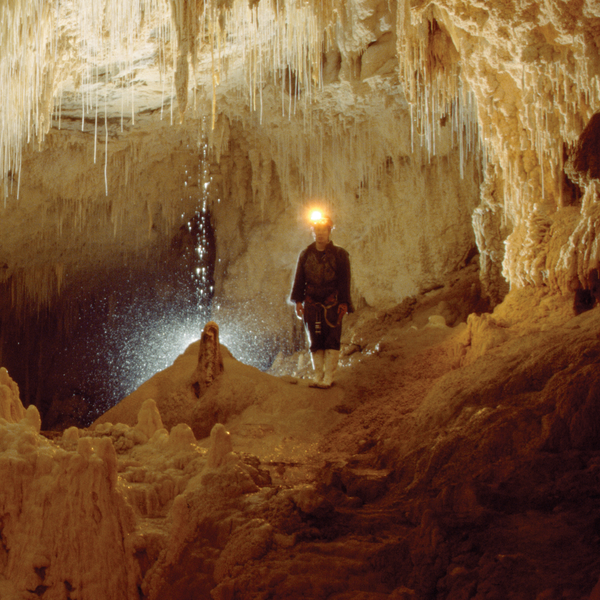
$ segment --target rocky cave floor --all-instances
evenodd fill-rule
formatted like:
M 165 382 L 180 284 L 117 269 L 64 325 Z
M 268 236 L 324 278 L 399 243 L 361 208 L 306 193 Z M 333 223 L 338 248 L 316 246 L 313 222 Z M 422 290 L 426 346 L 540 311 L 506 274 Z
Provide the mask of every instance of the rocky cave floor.
M 383 312 L 364 308 L 346 319 L 342 358 L 334 386 L 327 391 L 307 387 L 307 354 L 278 358 L 269 374 L 248 371 L 254 401 L 229 409 L 225 423 L 230 435 L 219 452 L 217 425 L 210 436 L 195 441 L 188 429 L 147 431 L 142 437 L 132 425 L 100 423 L 86 432 L 45 433 L 64 449 L 73 449 L 81 436 L 110 436 L 117 452 L 120 484 L 137 517 L 130 539 L 141 597 L 165 600 L 212 599 L 449 600 L 576 600 L 600 598 L 600 416 L 600 306 L 575 316 L 572 300 L 538 290 L 513 291 L 493 313 L 471 314 L 478 298 L 476 269 L 461 270 L 444 286 Z M 227 386 L 229 362 L 225 361 L 222 390 Z

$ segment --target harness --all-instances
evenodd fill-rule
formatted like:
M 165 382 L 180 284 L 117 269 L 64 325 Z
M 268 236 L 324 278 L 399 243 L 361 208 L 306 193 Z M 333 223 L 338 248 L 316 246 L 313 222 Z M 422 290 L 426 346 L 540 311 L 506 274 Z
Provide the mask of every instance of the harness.
M 331 323 L 327 317 L 327 311 L 338 304 L 337 291 L 327 297 L 326 302 L 332 302 L 330 303 L 325 303 L 317 302 L 307 295 L 305 302 L 316 308 L 315 333 L 317 334 L 321 334 L 321 324 L 323 319 L 330 328 L 335 328 L 339 323 L 339 318 L 335 323 Z

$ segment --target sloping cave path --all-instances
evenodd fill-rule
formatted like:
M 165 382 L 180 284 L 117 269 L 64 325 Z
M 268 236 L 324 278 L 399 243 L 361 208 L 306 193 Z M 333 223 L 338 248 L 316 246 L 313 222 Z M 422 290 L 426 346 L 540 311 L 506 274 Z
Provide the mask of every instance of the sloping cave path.
M 362 310 L 347 321 L 343 356 L 335 386 L 329 390 L 311 389 L 300 377 L 309 371 L 303 354 L 277 361 L 278 378 L 224 357 L 224 377 L 200 398 L 204 408 L 188 413 L 200 458 L 180 460 L 169 468 L 152 466 L 151 461 L 168 462 L 168 453 L 153 450 L 161 435 L 133 449 L 125 434 L 146 395 L 184 406 L 182 391 L 197 360 L 197 346 L 178 358 L 173 368 L 157 375 L 96 423 L 96 432 L 112 434 L 119 457 L 119 473 L 138 516 L 133 542 L 141 576 L 140 597 L 179 600 L 186 598 L 239 599 L 277 598 L 344 599 L 483 599 L 588 600 L 600 576 L 600 535 L 597 506 L 600 465 L 600 307 L 575 316 L 572 300 L 537 290 L 514 291 L 493 313 L 470 314 L 478 300 L 476 268 L 467 268 L 447 285 L 385 311 Z M 219 420 L 227 425 L 233 449 L 229 471 L 203 472 L 194 480 L 195 466 L 211 443 L 206 431 Z M 177 422 L 177 415 L 165 412 L 165 421 Z
M 600 308 L 573 317 L 571 299 L 557 299 L 532 292 L 521 295 L 493 317 L 483 318 L 490 330 L 501 329 L 503 334 L 484 355 L 465 366 L 465 350 L 472 352 L 481 341 L 474 332 L 476 319 L 453 329 L 434 324 L 418 329 L 402 320 L 395 332 L 389 326 L 389 315 L 378 315 L 379 326 L 387 322 L 387 344 L 381 344 L 374 318 L 370 323 L 374 351 L 352 369 L 341 369 L 336 388 L 322 392 L 324 406 L 341 399 L 334 409 L 347 416 L 335 423 L 318 445 L 306 446 L 306 461 L 272 470 L 274 486 L 305 485 L 305 494 L 295 497 L 296 522 L 292 524 L 289 513 L 279 522 L 271 510 L 254 512 L 278 526 L 290 539 L 237 571 L 234 576 L 219 585 L 224 598 L 362 598 L 458 598 L 587 599 L 600 575 L 597 492 L 600 481 L 600 440 L 597 429 L 600 406 Z M 245 420 L 243 414 L 231 427 L 235 449 L 247 448 L 245 436 L 237 434 Z
M 490 598 L 586 599 L 600 576 L 597 492 L 600 474 L 600 440 L 597 429 L 600 400 L 600 308 L 574 317 L 571 300 L 533 291 L 515 295 L 492 316 L 475 317 L 451 329 L 435 317 L 455 307 L 435 291 L 408 309 L 406 305 L 349 324 L 354 341 L 361 340 L 360 358 L 351 366 L 352 353 L 346 357 L 334 388 L 321 392 L 321 419 L 327 419 L 332 409 L 344 418 L 330 421 L 331 427 L 318 444 L 298 434 L 292 459 L 273 436 L 261 435 L 258 445 L 246 432 L 254 427 L 269 429 L 254 407 L 228 423 L 236 451 L 256 453 L 270 469 L 274 488 L 296 488 L 292 510 L 278 514 L 272 504 L 254 510 L 253 517 L 266 519 L 288 537 L 258 559 L 249 562 L 219 583 L 215 598 L 362 598 Z
M 149 598 L 324 598 L 346 593 L 373 598 L 385 597 L 399 586 L 408 584 L 412 570 L 408 537 L 413 526 L 392 505 L 381 504 L 389 493 L 394 469 L 373 463 L 371 451 L 377 443 L 378 430 L 391 419 L 400 424 L 414 412 L 435 381 L 453 367 L 453 339 L 467 326 L 447 327 L 443 320 L 460 322 L 471 309 L 464 301 L 477 278 L 477 269 L 468 269 L 448 290 L 435 290 L 419 299 L 411 299 L 388 312 L 365 310 L 348 320 L 344 355 L 335 385 L 329 390 L 311 389 L 301 375 L 308 375 L 307 356 L 300 353 L 274 366 L 283 376 L 277 378 L 237 362 L 224 351 L 224 373 L 197 401 L 203 408 L 186 409 L 186 390 L 199 353 L 196 343 L 169 368 L 155 376 L 95 422 L 96 431 L 107 431 L 113 422 L 134 426 L 139 410 L 149 398 L 155 399 L 166 427 L 174 427 L 183 414 L 204 449 L 209 449 L 212 437 L 204 437 L 216 421 L 226 422 L 234 452 L 256 471 L 254 480 L 261 488 L 242 502 L 222 499 L 217 503 L 188 486 L 182 501 L 188 508 L 185 527 L 177 532 L 175 559 L 167 560 L 145 540 L 141 563 L 144 595 Z M 172 539 L 175 517 L 148 519 L 148 501 L 139 503 L 144 514 L 138 525 L 139 536 Z M 140 484 L 140 463 L 123 456 L 121 473 L 130 489 Z M 153 583 L 153 573 L 161 572 L 161 583 Z

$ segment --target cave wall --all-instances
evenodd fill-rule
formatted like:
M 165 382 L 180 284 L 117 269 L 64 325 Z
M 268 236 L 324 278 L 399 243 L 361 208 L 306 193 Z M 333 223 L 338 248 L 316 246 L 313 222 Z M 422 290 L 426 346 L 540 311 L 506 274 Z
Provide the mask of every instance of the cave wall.
M 410 154 L 410 133 L 406 110 L 394 109 L 352 124 L 354 139 L 350 148 L 342 139 L 318 126 L 314 137 L 288 127 L 283 142 L 278 129 L 266 127 L 247 131 L 235 124 L 230 128 L 229 150 L 220 157 L 225 202 L 211 204 L 217 236 L 215 319 L 234 320 L 257 335 L 280 336 L 278 347 L 286 349 L 285 340 L 294 339 L 295 317 L 287 302 L 298 254 L 312 239 L 307 218 L 310 207 L 323 206 L 331 213 L 335 223 L 332 239 L 349 251 L 352 263 L 352 292 L 356 306 L 388 307 L 397 304 L 404 298 L 435 287 L 447 273 L 461 266 L 476 245 L 471 223 L 471 213 L 477 204 L 480 172 L 476 157 L 472 157 L 462 180 L 459 173 L 458 158 L 447 138 L 452 135 L 449 127 L 441 132 L 440 142 L 445 152 L 430 158 L 425 150 Z M 309 162 L 312 148 L 320 145 L 320 160 Z M 307 169 L 297 168 L 304 161 Z
M 256 20 L 232 27 L 234 13 L 222 12 L 217 22 L 223 31 L 256 35 L 254 49 L 241 59 L 191 6 L 182 5 L 156 53 L 170 88 L 156 86 L 148 63 L 137 71 L 139 115 L 117 116 L 116 99 L 93 110 L 93 96 L 88 94 L 86 117 L 80 117 L 74 72 L 83 65 L 81 56 L 57 61 L 55 72 L 37 88 L 45 111 L 38 108 L 20 166 L 4 170 L 0 250 L 3 358 L 17 351 L 7 323 L 28 322 L 21 339 L 34 339 L 38 315 L 51 314 L 59 330 L 68 331 L 77 311 L 73 309 L 74 290 L 91 289 L 118 266 L 153 277 L 157 256 L 198 209 L 209 211 L 216 230 L 213 318 L 231 325 L 230 340 L 244 337 L 242 345 L 252 354 L 252 343 L 268 363 L 278 350 L 288 351 L 302 343 L 302 333 L 286 301 L 298 252 L 311 240 L 304 216 L 314 202 L 324 205 L 336 220 L 335 240 L 350 251 L 353 267 L 353 294 L 356 305 L 386 307 L 439 284 L 444 275 L 461 266 L 478 246 L 483 293 L 496 305 L 511 287 L 540 286 L 565 294 L 592 284 L 600 259 L 596 231 L 599 215 L 596 179 L 575 159 L 578 138 L 599 107 L 598 8 L 591 2 L 481 2 L 474 5 L 451 0 L 386 3 L 366 1 L 288 7 L 275 17 L 306 45 L 282 67 L 275 55 L 291 47 L 268 41 Z M 272 7 L 257 2 L 249 8 L 264 17 Z M 220 51 L 208 60 L 199 60 L 207 46 Z M 62 76 L 75 87 L 59 93 Z M 60 30 L 60 40 L 71 40 L 76 33 Z M 111 94 L 127 83 L 115 77 Z M 195 34 L 204 45 L 188 44 Z M 165 13 L 152 16 L 165 25 Z
M 578 138 L 600 105 L 600 76 L 599 10 L 597 4 L 586 0 L 575 2 L 524 1 L 484 2 L 471 5 L 451 0 L 432 3 L 417 2 L 405 3 L 398 31 L 400 54 L 407 63 L 404 73 L 415 101 L 422 103 L 425 92 L 419 85 L 425 77 L 442 79 L 441 87 L 451 88 L 455 76 L 474 93 L 477 103 L 478 123 L 490 168 L 486 169 L 486 187 L 474 226 L 487 248 L 488 271 L 483 273 L 484 281 L 492 291 L 501 288 L 498 279 L 499 270 L 511 287 L 544 286 L 565 293 L 589 284 L 590 273 L 597 269 L 599 259 L 595 230 L 598 194 L 592 184 L 569 180 L 568 162 Z M 590 252 L 578 252 L 583 243 L 594 246 Z M 422 79 L 416 66 L 428 68 Z M 505 241 L 505 253 L 499 244 Z

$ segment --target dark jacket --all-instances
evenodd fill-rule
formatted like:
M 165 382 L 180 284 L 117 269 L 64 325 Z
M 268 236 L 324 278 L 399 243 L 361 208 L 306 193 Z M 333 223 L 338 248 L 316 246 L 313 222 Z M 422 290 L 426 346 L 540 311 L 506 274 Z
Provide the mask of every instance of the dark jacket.
M 337 294 L 337 302 L 348 304 L 348 313 L 353 311 L 350 294 L 351 271 L 348 251 L 329 242 L 324 251 L 317 250 L 315 241 L 301 252 L 298 260 L 294 282 L 290 299 L 293 303 L 304 302 L 307 297 L 316 302 L 325 302 L 333 295 Z

